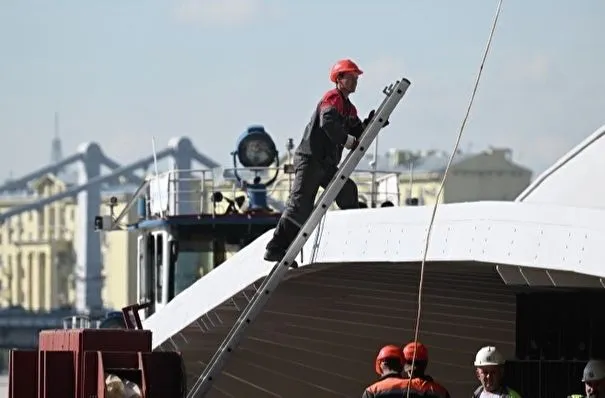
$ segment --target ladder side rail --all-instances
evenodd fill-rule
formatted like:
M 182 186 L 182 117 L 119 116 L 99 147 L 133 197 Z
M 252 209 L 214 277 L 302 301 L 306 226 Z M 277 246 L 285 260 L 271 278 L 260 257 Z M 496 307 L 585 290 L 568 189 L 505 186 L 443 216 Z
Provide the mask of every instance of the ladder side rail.
M 209 390 L 216 374 L 220 373 L 228 358 L 228 354 L 233 352 L 239 343 L 246 328 L 260 312 L 289 269 L 295 262 L 296 257 L 331 205 L 334 201 L 347 180 L 362 159 L 366 150 L 374 140 L 387 120 L 407 91 L 411 83 L 405 78 L 384 90 L 386 96 L 372 119 L 360 137 L 357 148 L 350 151 L 345 161 L 339 168 L 332 180 L 323 192 L 312 213 L 299 231 L 296 237 L 289 247 L 283 259 L 276 265 L 265 279 L 255 295 L 246 307 L 214 355 L 210 360 L 202 374 L 194 384 L 187 398 L 196 398 L 203 397 Z

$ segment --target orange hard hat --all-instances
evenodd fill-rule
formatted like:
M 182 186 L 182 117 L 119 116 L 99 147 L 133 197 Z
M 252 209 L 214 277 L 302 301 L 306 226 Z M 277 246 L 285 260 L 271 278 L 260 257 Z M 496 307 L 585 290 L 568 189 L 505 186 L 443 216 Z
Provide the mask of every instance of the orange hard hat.
M 337 78 L 340 74 L 350 72 L 359 75 L 363 74 L 363 72 L 352 60 L 348 59 L 343 59 L 336 62 L 331 69 L 330 74 L 330 80 L 336 84 Z
M 425 345 L 419 342 L 409 342 L 403 349 L 403 354 L 405 361 L 410 362 L 412 361 L 414 356 L 414 352 L 416 352 L 416 360 L 421 361 L 428 361 L 428 350 Z
M 403 354 L 400 348 L 394 345 L 387 345 L 382 347 L 378 354 L 376 358 L 375 365 L 375 369 L 378 375 L 381 375 L 382 373 L 380 366 L 381 362 L 387 359 L 396 359 L 400 361 L 402 365 L 404 361 Z

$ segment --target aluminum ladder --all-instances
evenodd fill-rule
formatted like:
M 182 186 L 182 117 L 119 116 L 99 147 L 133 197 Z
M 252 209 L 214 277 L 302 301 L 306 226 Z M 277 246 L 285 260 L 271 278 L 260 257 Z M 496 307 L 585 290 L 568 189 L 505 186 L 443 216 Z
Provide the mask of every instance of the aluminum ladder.
M 330 183 L 323 192 L 313 211 L 298 233 L 281 261 L 277 263 L 265 279 L 235 323 L 202 373 L 193 385 L 186 398 L 200 398 L 205 396 L 210 389 L 215 379 L 221 372 L 233 350 L 237 347 L 244 336 L 247 326 L 251 324 L 267 303 L 271 296 L 285 276 L 290 267 L 296 266 L 295 258 L 300 252 L 308 239 L 328 210 L 349 177 L 362 159 L 366 151 L 377 136 L 383 126 L 407 91 L 411 83 L 408 79 L 403 79 L 383 89 L 385 97 L 372 119 L 360 136 L 357 147 L 349 153 Z

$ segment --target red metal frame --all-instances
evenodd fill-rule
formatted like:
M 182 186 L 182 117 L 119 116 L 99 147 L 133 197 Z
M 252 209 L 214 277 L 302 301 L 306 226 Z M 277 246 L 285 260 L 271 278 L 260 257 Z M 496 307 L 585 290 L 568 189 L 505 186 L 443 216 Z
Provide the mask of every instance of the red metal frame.
M 149 303 L 135 304 L 124 307 L 122 310 L 123 316 L 125 323 L 127 329 L 143 329 L 142 324 L 139 313 L 139 311 L 147 308 L 151 306 L 151 302 L 147 302 Z
M 184 397 L 186 376 L 180 352 L 151 352 L 151 331 L 142 329 L 138 311 L 148 304 L 124 307 L 123 312 L 128 329 L 74 329 L 48 330 L 40 332 L 38 350 L 13 350 L 10 354 L 9 398 L 105 398 L 105 374 L 111 373 L 131 381 L 140 386 L 143 398 L 177 398 Z

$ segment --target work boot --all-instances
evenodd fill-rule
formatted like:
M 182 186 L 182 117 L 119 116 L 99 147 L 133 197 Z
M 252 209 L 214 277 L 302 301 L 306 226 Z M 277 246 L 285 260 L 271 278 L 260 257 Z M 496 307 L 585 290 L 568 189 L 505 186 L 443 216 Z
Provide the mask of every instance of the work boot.
M 282 260 L 285 255 L 286 251 L 285 250 L 271 249 L 267 249 L 265 252 L 264 256 L 264 260 L 266 261 L 273 262 L 278 262 Z

